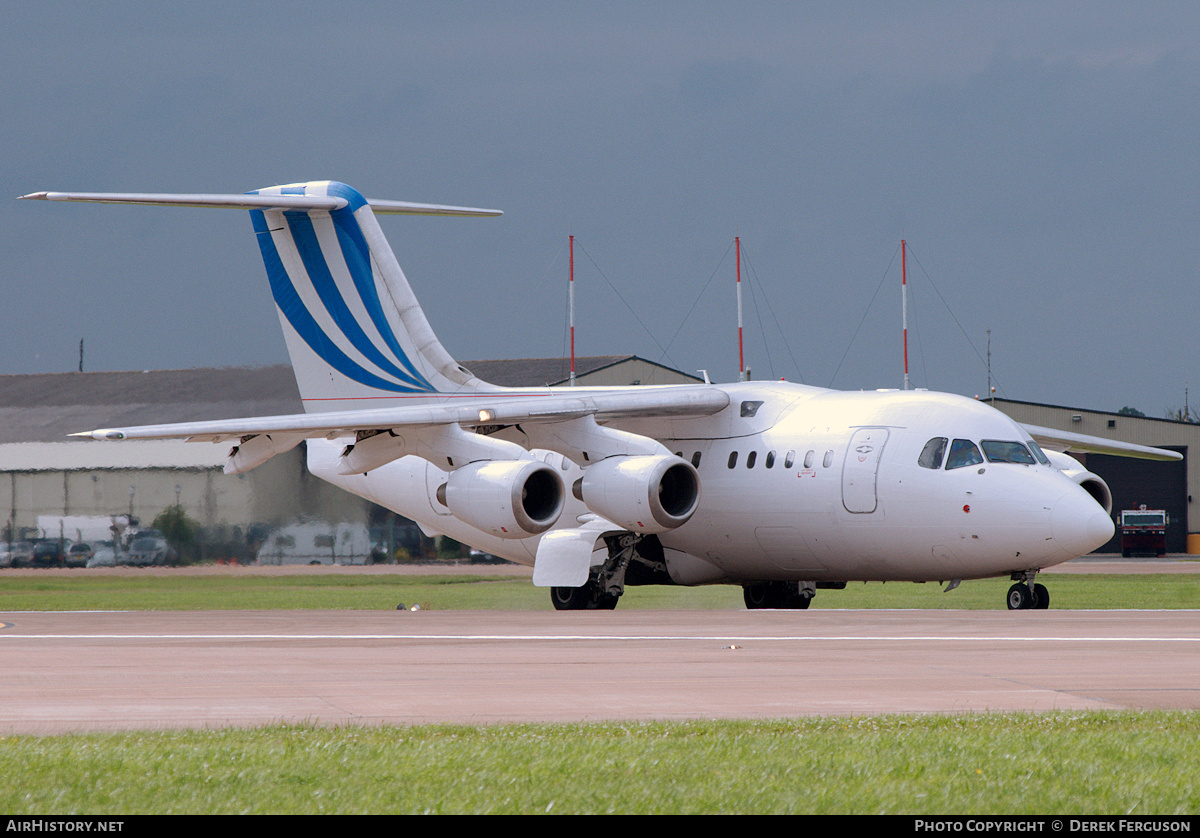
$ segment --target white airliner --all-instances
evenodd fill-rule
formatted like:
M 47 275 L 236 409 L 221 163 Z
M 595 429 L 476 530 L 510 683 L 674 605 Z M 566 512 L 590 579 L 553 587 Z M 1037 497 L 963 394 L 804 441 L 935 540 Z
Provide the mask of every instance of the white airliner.
M 1111 496 L 1104 482 L 1061 451 L 1076 450 L 1158 459 L 1180 459 L 1175 452 L 1018 424 L 990 407 L 966 397 L 927 391 L 844 392 L 783 382 L 593 388 L 503 388 L 482 382 L 452 359 L 433 333 L 377 222 L 376 214 L 499 215 L 499 211 L 370 200 L 340 182 L 312 182 L 261 189 L 244 195 L 33 193 L 31 199 L 249 209 L 306 410 L 306 414 L 104 429 L 77 435 L 102 440 L 177 438 L 233 445 L 224 471 L 236 475 L 306 441 L 308 467 L 315 475 L 416 521 L 427 534 L 438 533 L 534 568 L 533 584 L 550 588 L 557 609 L 612 609 L 627 584 L 740 584 L 748 608 L 807 608 L 818 588 L 843 588 L 848 581 L 940 582 L 952 589 L 965 579 L 1010 576 L 1009 609 L 1047 608 L 1049 593 L 1033 580 L 1039 570 L 1091 552 L 1112 537 Z

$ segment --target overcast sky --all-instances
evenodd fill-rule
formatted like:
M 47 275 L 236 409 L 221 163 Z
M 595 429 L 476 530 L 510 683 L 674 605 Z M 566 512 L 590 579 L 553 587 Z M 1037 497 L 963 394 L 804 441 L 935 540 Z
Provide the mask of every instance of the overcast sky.
M 989 328 L 994 383 L 1003 397 L 1109 410 L 1129 405 L 1155 416 L 1200 398 L 1200 4 L 1187 3 L 243 3 L 0 3 L 0 88 L 3 92 L 0 254 L 5 312 L 0 373 L 75 371 L 83 338 L 86 371 L 278 364 L 287 354 L 245 212 L 17 202 L 10 197 L 38 190 L 240 192 L 281 182 L 343 180 L 371 197 L 501 208 L 502 219 L 383 218 L 384 228 L 442 344 L 458 359 L 565 355 L 567 235 L 576 235 L 577 347 L 579 354 L 631 354 L 731 381 L 737 373 L 734 236 L 743 242 L 748 363 L 754 375 L 849 389 L 895 387 L 902 383 L 899 240 L 909 241 L 910 368 L 914 386 L 984 395 Z

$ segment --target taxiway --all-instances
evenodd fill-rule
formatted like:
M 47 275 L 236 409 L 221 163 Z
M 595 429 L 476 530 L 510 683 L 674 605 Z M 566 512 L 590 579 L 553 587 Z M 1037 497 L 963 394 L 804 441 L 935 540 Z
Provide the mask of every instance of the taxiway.
M 796 717 L 800 716 L 1115 709 L 1200 709 L 1200 620 L 1195 611 L 820 611 L 618 612 L 31 612 L 0 614 L 0 732 L 41 734 L 89 730 L 246 726 L 299 721 L 320 724 L 398 724 Z

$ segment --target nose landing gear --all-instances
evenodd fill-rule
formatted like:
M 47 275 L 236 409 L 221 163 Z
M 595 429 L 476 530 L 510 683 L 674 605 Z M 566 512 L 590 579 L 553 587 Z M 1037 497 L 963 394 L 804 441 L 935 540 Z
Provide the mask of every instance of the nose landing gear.
M 1029 571 L 1019 574 L 1013 574 L 1012 578 L 1018 581 L 1010 587 L 1006 598 L 1008 610 L 1043 610 L 1049 607 L 1049 594 L 1047 588 L 1041 584 L 1034 584 L 1035 571 Z

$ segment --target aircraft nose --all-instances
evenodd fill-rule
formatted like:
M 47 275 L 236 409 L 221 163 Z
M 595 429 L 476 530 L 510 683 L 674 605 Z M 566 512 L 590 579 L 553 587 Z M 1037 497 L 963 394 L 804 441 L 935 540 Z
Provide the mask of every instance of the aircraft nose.
M 1113 522 L 1101 506 L 1081 488 L 1063 496 L 1054 506 L 1051 517 L 1052 534 L 1058 546 L 1071 554 L 1072 558 L 1087 554 L 1101 546 L 1111 538 L 1115 531 Z

